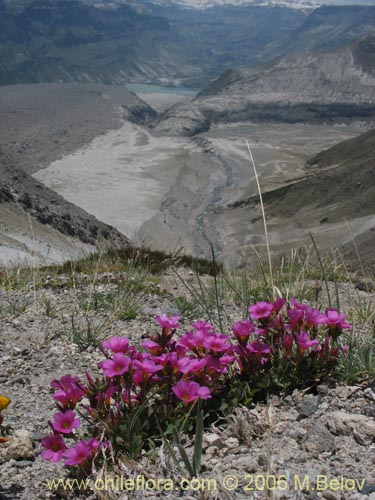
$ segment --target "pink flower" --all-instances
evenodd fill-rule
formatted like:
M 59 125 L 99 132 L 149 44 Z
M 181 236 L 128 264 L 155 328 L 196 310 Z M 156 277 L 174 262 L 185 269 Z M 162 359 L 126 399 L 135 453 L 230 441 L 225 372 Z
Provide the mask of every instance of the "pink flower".
M 106 348 L 112 352 L 115 353 L 126 353 L 129 347 L 129 339 L 118 336 L 113 336 L 113 337 L 108 340 L 107 340 L 102 343 L 102 347 Z
M 69 374 L 63 376 L 60 380 L 54 379 L 50 384 L 52 388 L 59 389 L 66 391 L 67 391 L 72 387 L 76 387 L 79 382 L 79 378 L 75 376 L 73 377 Z
M 232 329 L 235 337 L 240 341 L 243 342 L 254 332 L 255 326 L 248 320 L 243 320 L 245 321 L 237 322 L 233 323 Z
M 349 329 L 351 328 L 351 325 L 345 323 L 345 314 L 339 314 L 339 312 L 335 309 L 326 309 L 326 323 L 330 328 Z
M 313 326 L 316 326 L 320 324 L 324 324 L 326 321 L 326 316 L 319 311 L 319 310 L 312 308 L 308 308 L 305 312 L 304 326 L 305 328 L 309 328 Z
M 257 329 L 253 332 L 254 335 L 258 335 L 261 336 L 262 334 L 264 337 L 267 333 L 267 331 L 265 329 L 261 328 Z
M 217 352 L 226 352 L 231 347 L 228 341 L 229 340 L 227 336 L 226 335 L 216 334 L 210 334 L 210 335 L 204 338 L 203 345 L 206 349 Z
M 296 297 L 292 297 L 291 300 L 292 303 L 296 309 L 304 311 L 308 309 L 308 306 L 299 302 L 294 298 Z
M 208 399 L 212 397 L 209 388 L 205 386 L 201 386 L 197 383 L 192 381 L 180 380 L 176 385 L 172 387 L 172 390 L 176 396 L 184 402 L 185 405 L 198 399 Z
M 271 303 L 267 302 L 259 302 L 254 305 L 249 307 L 248 311 L 252 319 L 261 319 L 269 317 L 273 311 L 274 307 L 275 306 Z
M 176 354 L 177 357 L 177 355 L 176 353 L 172 353 L 168 354 L 163 353 L 163 354 L 157 356 L 153 356 L 153 360 L 156 365 L 161 365 L 164 369 L 170 359 L 170 354 Z
M 296 337 L 296 342 L 300 351 L 304 352 L 306 350 L 317 345 L 319 343 L 318 340 L 310 340 L 309 334 L 306 332 L 300 332 Z
M 227 368 L 226 364 L 221 362 L 222 358 L 223 357 L 219 358 L 212 356 L 208 355 L 207 354 L 205 358 L 207 362 L 205 370 L 206 372 L 207 373 L 211 375 L 216 374 L 222 374 L 226 372 Z
M 184 358 L 179 359 L 177 362 L 177 367 L 181 373 L 186 374 L 191 373 L 195 373 L 201 371 L 205 366 L 207 362 L 206 359 L 198 359 L 194 358 L 192 359 L 184 357 Z
M 162 315 L 159 315 L 155 317 L 156 320 L 162 328 L 164 328 L 168 330 L 171 329 L 175 329 L 179 328 L 180 324 L 179 325 L 178 320 L 181 318 L 178 316 L 173 316 L 169 317 L 167 314 L 163 313 Z
M 145 382 L 153 375 L 157 372 L 163 369 L 163 366 L 155 363 L 154 361 L 146 359 L 142 361 L 137 360 L 133 360 L 132 365 L 133 369 L 135 370 L 133 374 L 133 379 L 136 385 L 139 385 Z
M 231 364 L 235 359 L 236 358 L 232 355 L 226 354 L 219 358 L 219 361 L 221 365 L 226 367 L 227 366 Z
M 162 353 L 163 349 L 157 342 L 150 340 L 146 340 L 141 342 L 141 347 L 148 350 L 151 354 L 156 356 L 157 355 Z
M 87 442 L 88 448 L 90 453 L 97 451 L 100 448 L 101 444 L 99 440 L 95 438 L 90 438 Z
M 212 329 L 212 325 L 207 321 L 196 321 L 192 324 L 195 330 L 200 330 L 203 332 L 207 333 L 211 333 Z
M 89 456 L 91 451 L 88 442 L 84 441 L 79 441 L 74 447 L 69 449 L 65 451 L 65 465 L 72 466 L 80 464 L 86 461 Z
M 302 323 L 304 314 L 304 311 L 300 309 L 290 309 L 288 312 L 289 321 L 290 323 L 290 327 L 294 330 L 298 329 Z
M 279 297 L 278 297 L 273 304 L 273 309 L 272 313 L 275 314 L 276 314 L 282 309 L 286 302 L 286 300 Z
M 145 373 L 152 374 L 163 369 L 163 367 L 164 366 L 156 364 L 153 360 L 144 359 L 146 360 L 141 361 L 137 360 L 133 360 L 132 365 L 133 369 L 139 370 Z
M 131 363 L 130 358 L 125 356 L 121 353 L 117 353 L 113 355 L 113 359 L 107 359 L 103 361 L 100 365 L 105 375 L 110 378 L 122 375 L 127 371 Z
M 271 351 L 270 346 L 261 342 L 257 340 L 247 346 L 248 351 L 252 353 L 259 354 L 269 354 Z
M 293 339 L 292 335 L 291 335 L 285 334 L 282 339 L 282 343 L 284 348 L 287 352 L 291 352 L 293 345 Z
M 192 350 L 203 349 L 205 337 L 206 337 L 206 333 L 202 330 L 197 330 L 193 332 L 187 332 L 182 336 L 177 344 L 177 346 L 182 346 Z
M 295 300 L 294 303 L 298 304 L 298 308 L 289 310 L 288 315 L 290 323 L 290 326 L 293 330 L 297 330 L 301 328 L 309 329 L 310 328 L 326 322 L 326 316 L 316 309 L 300 304 Z
M 64 413 L 60 412 L 55 414 L 54 417 L 54 422 L 52 422 L 52 426 L 55 431 L 65 434 L 69 434 L 76 428 L 80 426 L 80 421 L 72 410 L 68 410 Z
M 45 449 L 41 455 L 44 460 L 56 462 L 60 461 L 66 449 L 65 443 L 62 437 L 58 435 L 51 435 L 46 437 L 41 440 L 41 444 Z
M 79 386 L 75 385 L 71 385 L 69 389 L 65 390 L 56 391 L 53 397 L 64 409 L 71 408 L 69 409 L 74 409 L 78 402 L 83 398 L 84 392 Z
M 120 387 L 119 385 L 111 384 L 110 384 L 104 392 L 103 395 L 105 403 L 108 405 L 110 404 L 110 399 L 119 391 Z

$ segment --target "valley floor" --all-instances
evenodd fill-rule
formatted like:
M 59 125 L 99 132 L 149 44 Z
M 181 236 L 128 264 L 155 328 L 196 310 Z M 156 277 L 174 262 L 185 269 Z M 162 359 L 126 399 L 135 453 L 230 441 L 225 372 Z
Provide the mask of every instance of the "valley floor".
M 244 200 L 258 196 L 254 173 L 249 157 L 246 140 L 250 143 L 259 175 L 262 192 L 266 192 L 299 180 L 306 175 L 305 160 L 322 150 L 345 139 L 358 135 L 361 131 L 357 127 L 318 125 L 259 124 L 245 123 L 215 126 L 208 132 L 192 138 L 170 137 L 157 137 L 148 129 L 125 121 L 121 128 L 101 136 L 83 148 L 54 162 L 46 168 L 36 173 L 35 177 L 72 202 L 117 228 L 137 243 L 142 242 L 152 247 L 169 251 L 182 247 L 187 253 L 209 257 L 211 244 L 224 261 L 237 264 L 240 253 L 244 257 L 248 256 L 250 245 L 264 243 L 264 233 L 259 206 L 250 211 L 236 208 Z M 277 250 L 306 243 L 309 226 L 299 227 L 285 220 L 276 220 L 270 235 Z M 333 239 L 340 239 L 347 228 L 326 226 L 324 232 L 328 229 Z M 366 226 L 367 221 L 359 221 L 358 230 Z M 281 235 L 279 226 L 284 227 Z

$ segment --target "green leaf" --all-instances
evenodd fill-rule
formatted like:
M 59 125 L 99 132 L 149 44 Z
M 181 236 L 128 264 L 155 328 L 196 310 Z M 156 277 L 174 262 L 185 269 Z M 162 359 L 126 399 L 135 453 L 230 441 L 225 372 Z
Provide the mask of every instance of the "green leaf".
M 203 410 L 201 407 L 201 401 L 199 400 L 197 411 L 196 429 L 195 438 L 194 452 L 193 457 L 193 467 L 195 476 L 198 476 L 200 471 L 201 465 L 202 450 L 203 436 L 203 420 L 204 422 L 203 414 Z

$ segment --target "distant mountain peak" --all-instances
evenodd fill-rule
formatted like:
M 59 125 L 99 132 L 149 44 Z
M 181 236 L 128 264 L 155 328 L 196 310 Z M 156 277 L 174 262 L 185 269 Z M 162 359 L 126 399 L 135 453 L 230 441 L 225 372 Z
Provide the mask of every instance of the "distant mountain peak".
M 324 5 L 373 5 L 374 0 L 149 0 L 150 3 L 166 6 L 171 5 L 176 5 L 191 9 L 198 9 L 202 10 L 216 6 L 244 6 L 248 5 L 255 6 L 273 6 L 303 9 L 314 9 Z
M 319 7 L 323 3 L 316 0 L 148 0 L 152 3 L 162 5 L 178 5 L 182 7 L 204 10 L 211 7 L 228 5 L 229 6 L 244 6 L 248 5 L 255 6 L 283 6 L 291 8 L 310 9 Z

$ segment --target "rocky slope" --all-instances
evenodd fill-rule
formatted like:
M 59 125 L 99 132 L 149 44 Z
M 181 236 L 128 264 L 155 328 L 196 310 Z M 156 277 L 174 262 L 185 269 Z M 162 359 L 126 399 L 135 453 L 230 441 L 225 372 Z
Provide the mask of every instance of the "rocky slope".
M 280 58 L 259 67 L 229 71 L 220 77 L 210 85 L 188 106 L 176 106 L 164 114 L 156 127 L 160 132 L 187 135 L 194 135 L 208 129 L 211 123 L 253 120 L 295 122 L 352 122 L 356 120 L 373 122 L 375 114 L 375 68 L 373 56 L 375 48 L 375 35 L 365 38 L 345 48 L 318 53 L 303 53 Z
M 268 405 L 263 403 L 239 408 L 229 418 L 204 432 L 201 479 L 217 481 L 218 489 L 204 492 L 207 499 L 242 500 L 249 498 L 264 500 L 268 497 L 264 491 L 246 491 L 252 476 L 265 477 L 271 474 L 280 479 L 279 487 L 273 491 L 273 500 L 374 500 L 375 484 L 374 466 L 375 422 L 375 387 L 371 382 L 355 386 L 336 386 L 333 381 L 318 386 L 316 391 L 294 391 L 292 395 L 273 397 Z M 4 424 L 13 427 L 11 442 L 0 446 L 0 496 L 2 500 L 91 499 L 103 498 L 102 492 L 87 492 L 49 491 L 47 481 L 65 478 L 67 473 L 61 465 L 41 460 L 40 440 L 51 432 L 48 423 L 55 411 L 50 386 L 51 380 L 68 373 L 84 378 L 86 369 L 95 375 L 102 354 L 91 346 L 82 352 L 69 335 L 72 311 L 77 309 L 82 296 L 91 296 L 93 287 L 102 295 L 113 293 L 117 280 L 124 279 L 125 273 L 95 275 L 75 275 L 75 288 L 67 275 L 58 275 L 44 283 L 36 290 L 0 290 L 0 358 L 3 368 L 0 376 L 1 392 L 13 400 L 4 413 Z M 160 278 L 160 291 L 152 290 L 143 295 L 138 317 L 129 321 L 112 319 L 100 333 L 103 337 L 117 335 L 127 337 L 137 345 L 145 336 L 156 330 L 154 315 L 174 311 L 176 297 L 186 297 L 186 291 L 172 271 L 166 271 Z M 155 454 L 143 456 L 139 463 L 128 461 L 120 473 L 125 478 L 143 474 L 148 478 L 172 478 L 177 484 L 184 475 L 176 468 L 165 447 L 156 449 Z M 131 492 L 132 499 L 202 499 L 202 491 L 141 490 Z M 339 292 L 343 310 L 348 313 L 355 300 L 374 301 L 374 293 L 358 292 L 351 283 L 339 283 Z M 89 319 L 92 325 L 101 324 L 108 313 L 90 310 Z M 107 499 L 128 500 L 129 491 L 106 491 Z M 241 307 L 227 303 L 225 312 L 237 319 L 242 316 Z M 238 479 L 238 485 L 226 490 L 222 486 L 223 478 L 231 475 Z M 75 320 L 83 329 L 86 324 L 82 310 Z M 15 315 L 12 304 L 24 304 L 25 309 Z M 190 329 L 191 321 L 183 318 L 181 332 Z M 344 484 L 334 489 L 334 481 L 344 477 Z M 179 269 L 184 279 L 190 279 L 188 270 Z M 317 475 L 321 478 L 321 491 L 316 491 Z M 191 453 L 191 443 L 186 443 L 187 453 Z M 324 487 L 325 477 L 330 483 Z
M 289 38 L 281 42 L 278 48 L 278 55 L 287 54 L 293 52 L 314 51 L 342 47 L 358 39 L 375 33 L 375 7 L 373 2 L 368 2 L 368 6 L 359 5 L 355 2 L 351 1 L 349 5 L 341 6 L 325 5 L 312 11 L 305 20 L 293 33 Z
M 116 230 L 68 202 L 29 175 L 49 165 L 49 163 L 82 146 L 106 130 L 119 127 L 125 118 L 144 123 L 155 116 L 155 112 L 138 98 L 121 87 L 96 85 L 61 84 L 0 87 L 0 263 L 35 260 L 39 262 L 59 262 L 93 251 L 98 247 L 121 246 L 128 245 L 128 239 Z
M 319 243 L 319 247 L 323 250 L 329 249 L 329 246 L 339 248 L 346 261 L 351 263 L 357 269 L 360 265 L 375 268 L 375 129 L 355 138 L 342 142 L 310 159 L 306 165 L 306 177 L 282 187 L 265 192 L 263 196 L 270 234 L 283 234 L 283 228 L 289 227 L 303 238 L 302 232 L 311 231 Z M 230 211 L 243 210 L 242 217 L 245 218 L 245 213 L 254 210 L 259 203 L 259 197 L 251 197 L 231 206 Z M 340 234 L 339 227 L 344 226 Z
M 4 261 L 8 263 L 20 261 L 26 262 L 35 259 L 35 262 L 45 263 L 62 262 L 73 257 L 80 257 L 99 248 L 121 247 L 129 245 L 129 240 L 122 234 L 112 227 L 101 222 L 93 216 L 69 202 L 21 170 L 11 166 L 0 165 L 1 178 L 0 183 L 0 264 Z

